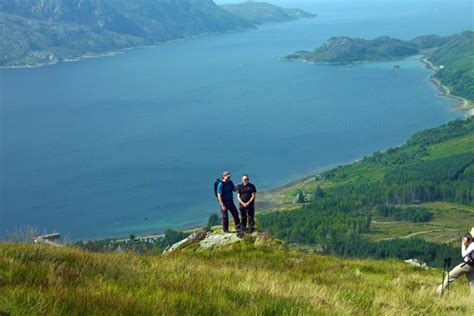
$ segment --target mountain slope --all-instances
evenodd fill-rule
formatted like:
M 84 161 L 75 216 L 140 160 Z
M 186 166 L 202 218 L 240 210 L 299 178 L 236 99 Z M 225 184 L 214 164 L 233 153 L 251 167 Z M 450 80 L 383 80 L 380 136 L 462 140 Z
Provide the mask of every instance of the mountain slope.
M 69 58 L 74 58 L 81 57 L 88 54 L 99 54 L 112 49 L 118 49 L 143 45 L 147 43 L 144 39 L 127 35 L 119 34 L 101 29 L 95 29 L 87 26 L 75 24 L 61 24 L 54 22 L 41 21 L 28 19 L 13 15 L 0 13 L 0 33 L 3 37 L 0 40 L 0 65 L 31 65 L 51 63 Z
M 116 0 L 5 0 L 0 2 L 0 66 L 32 65 L 56 61 L 83 55 L 86 52 L 100 53 L 128 47 L 132 47 L 208 33 L 212 33 L 253 28 L 252 24 L 228 13 L 210 0 L 138 0 L 134 1 Z
M 449 38 L 451 39 L 429 56 L 430 61 L 441 69 L 434 75 L 438 80 L 450 90 L 451 94 L 463 97 L 474 102 L 474 32 L 468 31 Z
M 247 315 L 372 314 L 377 315 L 454 313 L 460 315 L 474 312 L 467 286 L 462 282 L 456 282 L 448 294 L 441 298 L 432 294 L 441 277 L 441 271 L 416 268 L 401 262 L 393 261 L 351 260 L 303 253 L 259 249 L 249 242 L 242 242 L 226 248 L 176 253 L 164 256 L 148 256 L 118 253 L 94 254 L 67 247 L 55 248 L 44 246 L 0 243 L 0 312 L 13 314 L 84 315 L 100 314 L 115 315 L 200 315 L 207 314 Z
M 304 18 L 316 17 L 316 15 L 297 9 L 289 9 L 283 8 L 264 2 L 243 2 L 245 3 L 224 5 L 220 6 L 232 14 L 255 24 L 261 24 L 273 22 L 284 22 Z

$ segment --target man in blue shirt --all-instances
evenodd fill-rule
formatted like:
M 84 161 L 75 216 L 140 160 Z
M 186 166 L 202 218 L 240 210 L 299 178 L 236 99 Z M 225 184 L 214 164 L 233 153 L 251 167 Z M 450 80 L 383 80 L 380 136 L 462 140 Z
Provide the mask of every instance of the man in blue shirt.
M 221 207 L 223 232 L 228 232 L 229 223 L 228 214 L 229 210 L 233 218 L 236 229 L 240 231 L 241 228 L 240 221 L 236 207 L 233 200 L 233 194 L 235 187 L 231 179 L 231 175 L 229 171 L 225 171 L 222 177 L 222 181 L 218 183 L 217 189 L 217 193 L 219 202 Z

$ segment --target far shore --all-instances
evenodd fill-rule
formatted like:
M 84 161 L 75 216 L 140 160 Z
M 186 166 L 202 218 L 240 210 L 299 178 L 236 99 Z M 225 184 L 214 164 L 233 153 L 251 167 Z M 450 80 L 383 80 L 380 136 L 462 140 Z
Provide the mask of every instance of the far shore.
M 100 52 L 88 52 L 78 56 L 71 56 L 58 59 L 47 62 L 40 62 L 33 64 L 23 64 L 7 66 L 0 66 L 0 70 L 3 69 L 13 69 L 36 68 L 54 65 L 61 63 L 76 62 L 94 58 L 109 57 L 120 55 L 123 55 L 127 50 L 144 49 L 157 47 L 160 45 L 183 41 L 202 37 L 223 34 L 241 32 L 254 30 L 254 28 L 249 28 L 247 29 L 233 30 L 218 32 L 212 32 L 199 34 L 185 37 L 162 41 L 159 41 L 152 44 L 126 47 L 111 50 L 107 50 Z

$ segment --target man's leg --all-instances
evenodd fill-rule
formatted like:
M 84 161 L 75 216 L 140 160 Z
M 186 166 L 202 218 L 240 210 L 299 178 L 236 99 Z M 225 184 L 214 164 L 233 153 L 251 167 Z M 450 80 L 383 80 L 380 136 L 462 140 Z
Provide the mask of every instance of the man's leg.
M 240 205 L 241 223 L 241 228 L 245 230 L 247 223 L 247 215 L 248 209 Z
M 233 202 L 231 202 L 226 205 L 227 208 L 231 213 L 233 217 L 235 226 L 237 230 L 240 230 L 241 228 L 241 226 L 238 212 Z
M 447 275 L 443 283 L 444 284 L 439 285 L 436 291 L 439 295 L 440 294 L 445 290 L 448 285 L 461 276 L 465 274 L 467 274 L 474 271 L 474 267 L 469 266 L 465 263 L 461 263 L 452 269 L 449 273 L 449 279 Z
M 221 210 L 222 222 L 223 232 L 228 232 L 229 222 L 228 216 L 228 212 L 227 209 L 224 211 L 223 212 L 221 208 Z
M 470 288 L 471 292 L 471 297 L 474 301 L 474 267 L 471 266 L 471 268 L 473 268 L 471 272 L 467 273 L 468 284 Z
M 254 218 L 255 214 L 255 208 L 253 203 L 249 206 L 248 210 L 249 224 L 249 228 L 248 232 L 251 233 L 253 232 L 255 224 Z

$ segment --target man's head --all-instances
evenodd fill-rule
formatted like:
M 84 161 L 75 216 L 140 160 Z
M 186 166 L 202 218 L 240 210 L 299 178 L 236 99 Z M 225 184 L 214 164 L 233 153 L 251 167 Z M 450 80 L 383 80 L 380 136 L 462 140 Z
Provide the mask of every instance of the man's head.
M 245 185 L 249 183 L 249 176 L 246 174 L 245 173 L 242 177 L 242 183 Z
M 222 177 L 223 181 L 226 182 L 230 180 L 231 176 L 230 172 L 228 171 L 224 171 Z

